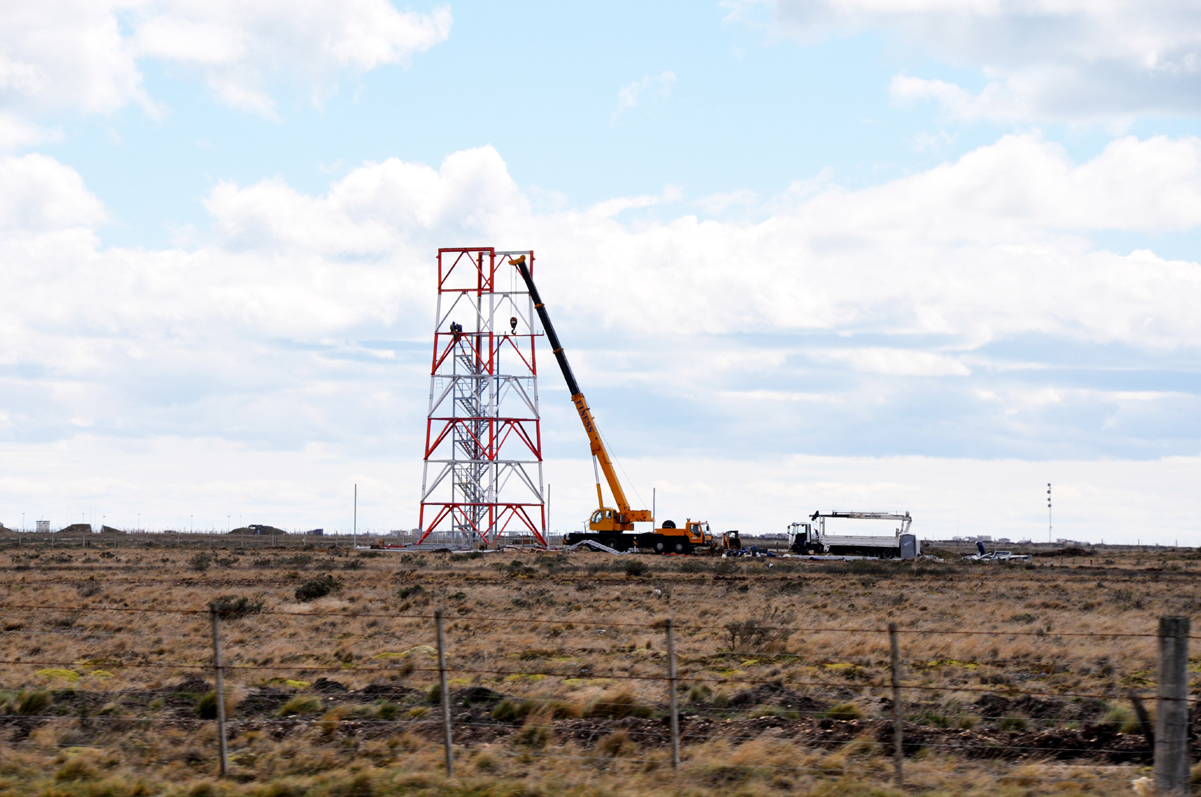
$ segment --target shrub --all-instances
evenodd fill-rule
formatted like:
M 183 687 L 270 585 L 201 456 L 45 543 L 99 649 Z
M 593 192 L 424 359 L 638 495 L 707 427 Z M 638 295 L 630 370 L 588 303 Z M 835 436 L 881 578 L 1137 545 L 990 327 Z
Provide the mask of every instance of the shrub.
M 43 690 L 23 691 L 18 697 L 16 704 L 16 713 L 23 716 L 41 715 L 49 708 L 52 702 L 51 692 Z
M 349 780 L 333 782 L 328 790 L 331 797 L 372 797 L 375 791 L 373 781 L 370 775 L 365 772 L 361 772 Z
M 589 704 L 585 712 L 588 717 L 622 719 L 628 717 L 638 717 L 643 718 L 650 717 L 653 712 L 650 707 L 639 703 L 636 697 L 631 691 L 622 690 L 614 694 L 604 696 L 600 699 Z
M 216 692 L 209 692 L 198 699 L 195 709 L 195 712 L 199 718 L 211 720 L 217 718 L 218 714 L 217 697 Z
M 251 614 L 260 613 L 264 607 L 264 600 L 253 600 L 244 596 L 237 596 L 227 595 L 218 597 L 210 603 L 210 607 L 215 610 L 222 619 L 239 619 Z
M 77 755 L 71 758 L 60 767 L 55 774 L 55 780 L 59 782 L 70 781 L 84 781 L 93 780 L 99 777 L 99 773 L 90 762 Z
M 687 559 L 680 563 L 678 568 L 681 573 L 693 573 L 708 572 L 712 570 L 712 564 L 701 559 Z
M 731 558 L 726 559 L 722 559 L 716 562 L 713 567 L 714 576 L 721 576 L 728 575 L 736 571 L 737 567 L 737 559 Z
M 1000 720 L 999 727 L 1001 731 L 1025 731 L 1028 727 L 1028 723 L 1026 719 L 1021 717 L 1005 717 Z
M 88 580 L 80 583 L 75 586 L 80 597 L 84 598 L 93 597 L 99 594 L 103 591 L 101 584 L 96 581 L 93 576 Z
M 635 750 L 636 746 L 630 743 L 627 732 L 622 729 L 608 735 L 598 742 L 597 746 L 597 750 L 606 755 L 613 757 L 617 757 L 624 754 L 625 752 Z
M 712 696 L 712 690 L 707 684 L 695 684 L 690 688 L 687 698 L 689 702 L 707 702 Z
M 395 720 L 399 715 L 399 708 L 397 704 L 391 701 L 385 701 L 379 705 L 376 713 L 379 719 L 386 720 Z
M 629 559 L 624 562 L 623 569 L 626 575 L 632 577 L 639 577 L 645 574 L 649 569 L 646 563 L 638 559 Z
M 413 585 L 401 588 L 398 592 L 398 597 L 402 600 L 417 596 L 425 592 L 424 588 L 420 585 Z
M 321 703 L 318 698 L 311 696 L 302 696 L 298 695 L 287 701 L 279 710 L 276 715 L 283 717 L 296 715 L 306 713 L 314 713 L 320 711 L 321 707 Z
M 559 700 L 538 701 L 530 699 L 518 701 L 511 698 L 505 698 L 493 708 L 491 716 L 494 720 L 502 722 L 513 722 L 523 719 L 532 714 L 544 719 L 579 718 L 583 713 L 579 705 Z
M 1137 717 L 1132 709 L 1128 706 L 1120 704 L 1112 704 L 1107 711 L 1102 721 L 1104 724 L 1115 726 L 1120 733 L 1128 734 L 1140 732 L 1140 728 Z
M 823 713 L 823 717 L 828 719 L 844 721 L 859 719 L 863 717 L 863 712 L 861 708 L 853 703 L 842 703 L 831 707 Z
M 298 601 L 307 602 L 322 598 L 339 589 L 340 585 L 332 575 L 328 574 L 306 582 L 295 590 L 295 596 Z
M 769 605 L 764 607 L 759 617 L 752 617 L 727 624 L 725 628 L 730 637 L 730 650 L 742 650 L 761 649 L 771 644 L 784 645 L 793 632 L 789 624 L 795 619 L 795 611 L 791 609 L 784 611 Z
M 188 566 L 193 570 L 199 572 L 207 571 L 212 563 L 213 557 L 207 553 L 197 553 L 188 560 Z
M 492 719 L 502 722 L 512 722 L 522 718 L 528 713 L 529 707 L 527 702 L 519 701 L 506 697 L 498 704 L 494 708 L 491 714 Z

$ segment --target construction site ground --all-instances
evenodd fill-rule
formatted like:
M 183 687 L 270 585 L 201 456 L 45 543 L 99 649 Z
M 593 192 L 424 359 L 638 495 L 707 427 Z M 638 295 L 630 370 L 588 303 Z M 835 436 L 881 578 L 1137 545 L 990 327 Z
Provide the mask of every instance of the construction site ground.
M 949 550 L 941 563 L 851 562 L 606 555 L 602 553 L 381 553 L 328 548 L 240 550 L 231 539 L 210 549 L 149 539 L 86 547 L 4 546 L 0 684 L 0 794 L 368 795 L 387 792 L 437 794 L 891 794 L 893 725 L 886 623 L 901 626 L 906 792 L 961 794 L 1127 793 L 1150 764 L 1150 751 L 1125 694 L 1154 695 L 1156 621 L 1160 615 L 1193 613 L 1201 596 L 1194 587 L 1195 551 L 1092 549 L 1019 566 L 965 563 Z M 212 690 L 210 600 L 246 599 L 223 620 L 231 776 L 218 779 L 215 724 L 198 707 Z M 445 777 L 432 612 L 444 610 L 457 777 Z M 663 619 L 676 623 L 682 764 L 671 770 Z M 317 580 L 332 585 L 326 596 L 301 601 L 297 590 Z

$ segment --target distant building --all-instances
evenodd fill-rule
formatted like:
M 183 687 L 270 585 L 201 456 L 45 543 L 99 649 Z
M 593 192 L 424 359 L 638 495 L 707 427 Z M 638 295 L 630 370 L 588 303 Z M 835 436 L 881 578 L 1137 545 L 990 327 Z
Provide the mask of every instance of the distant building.
M 50 533 L 50 521 L 46 520 L 37 520 L 35 523 L 36 528 L 36 532 L 41 533 Z

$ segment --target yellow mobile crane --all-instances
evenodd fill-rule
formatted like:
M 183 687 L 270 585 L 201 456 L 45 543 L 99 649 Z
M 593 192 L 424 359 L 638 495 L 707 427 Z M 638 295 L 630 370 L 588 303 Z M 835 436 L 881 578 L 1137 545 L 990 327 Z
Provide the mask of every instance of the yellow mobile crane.
M 677 528 L 671 520 L 665 521 L 662 528 L 641 534 L 628 534 L 634 531 L 634 523 L 645 522 L 654 523 L 653 513 L 644 509 L 631 509 L 586 401 L 579 387 L 523 256 L 513 261 L 526 285 L 562 373 L 591 445 L 599 508 L 589 518 L 590 533 L 571 533 L 565 536 L 564 543 L 568 545 L 590 540 L 618 551 L 626 551 L 633 547 L 649 548 L 659 553 L 690 553 L 697 548 L 713 549 L 714 541 L 707 522 L 687 520 L 683 528 Z M 603 472 L 617 508 L 605 507 L 599 472 Z

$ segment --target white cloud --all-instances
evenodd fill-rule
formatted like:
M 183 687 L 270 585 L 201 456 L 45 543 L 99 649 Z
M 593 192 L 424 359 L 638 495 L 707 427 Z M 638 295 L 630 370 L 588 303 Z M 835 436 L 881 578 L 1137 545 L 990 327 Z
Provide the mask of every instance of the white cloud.
M 61 140 L 62 134 L 60 130 L 42 128 L 17 114 L 0 111 L 0 152 L 17 150 L 32 146 L 49 141 Z
M 617 105 L 610 117 L 610 124 L 616 124 L 620 118 L 637 107 L 644 92 L 651 88 L 657 89 L 656 95 L 662 99 L 668 99 L 672 88 L 677 78 L 673 71 L 665 71 L 656 76 L 647 76 L 640 80 L 636 80 L 619 90 Z
M 863 349 L 835 350 L 819 353 L 821 357 L 849 364 L 854 370 L 891 376 L 968 376 L 972 371 L 959 359 L 935 352 L 917 351 L 873 347 Z
M 99 434 L 211 436 L 289 446 L 328 439 L 403 448 L 419 430 L 433 308 L 433 260 L 437 247 L 480 243 L 538 251 L 540 281 L 582 380 L 589 385 L 639 387 L 638 396 L 670 389 L 672 414 L 684 436 L 694 414 L 759 447 L 784 445 L 804 422 L 829 435 L 846 416 L 867 430 L 898 423 L 893 406 L 930 407 L 955 390 L 970 420 L 1032 451 L 1044 442 L 1047 412 L 1074 413 L 1058 430 L 1096 419 L 1079 445 L 1094 453 L 1113 441 L 1175 446 L 1192 439 L 1190 395 L 1166 390 L 1133 402 L 1138 384 L 1067 390 L 1025 366 L 1047 367 L 1042 351 L 1022 350 L 1019 382 L 1005 382 L 988 344 L 1030 337 L 1074 346 L 1124 346 L 1143 359 L 1201 350 L 1201 266 L 1140 251 L 1123 254 L 1090 247 L 1089 231 L 1194 229 L 1201 224 L 1200 142 L 1194 139 L 1119 139 L 1087 163 L 1074 163 L 1056 146 L 1029 135 L 1009 136 L 947 164 L 872 188 L 850 191 L 824 181 L 764 202 L 762 219 L 637 214 L 656 197 L 600 207 L 535 211 L 492 147 L 454 153 L 436 168 L 392 159 L 355 168 L 316 196 L 278 181 L 217 184 L 206 201 L 212 229 L 182 236 L 188 249 L 101 249 L 94 233 L 105 211 L 74 171 L 46 156 L 0 159 L 0 178 L 7 187 L 0 211 L 0 293 L 8 300 L 0 321 L 0 375 L 11 434 L 54 439 L 87 427 Z M 794 397 L 824 394 L 830 399 L 798 415 Z M 748 416 L 738 394 L 754 395 L 757 411 Z
M 6 237 L 20 238 L 75 228 L 90 230 L 105 220 L 105 213 L 101 202 L 89 191 L 78 173 L 48 156 L 32 154 L 21 157 L 0 159 L 0 184 L 5 187 L 0 193 L 0 233 Z
M 989 84 L 976 95 L 943 81 L 928 81 L 919 95 L 939 101 L 954 116 L 1011 120 L 1109 121 L 1144 114 L 1197 114 L 1201 107 L 1201 8 L 1171 0 L 1093 2 L 1089 0 L 1030 0 L 1014 3 L 980 0 L 753 0 L 729 3 L 732 19 L 746 19 L 749 7 L 769 5 L 779 31 L 807 42 L 867 30 L 879 30 L 922 48 L 952 65 L 979 67 Z M 902 81 L 893 85 L 895 98 L 914 97 L 915 83 Z
M 327 92 L 341 71 L 360 73 L 388 64 L 405 64 L 411 56 L 446 40 L 453 20 L 448 6 L 440 6 L 428 13 L 397 11 L 388 0 L 303 0 L 299 3 L 172 0 L 60 0 L 40 3 L 10 3 L 0 8 L 0 109 L 30 120 L 65 111 L 107 115 L 133 104 L 153 114 L 157 108 L 144 87 L 138 60 L 150 58 L 198 70 L 222 102 L 268 116 L 275 114 L 270 87 L 282 78 L 309 84 L 317 98 Z

